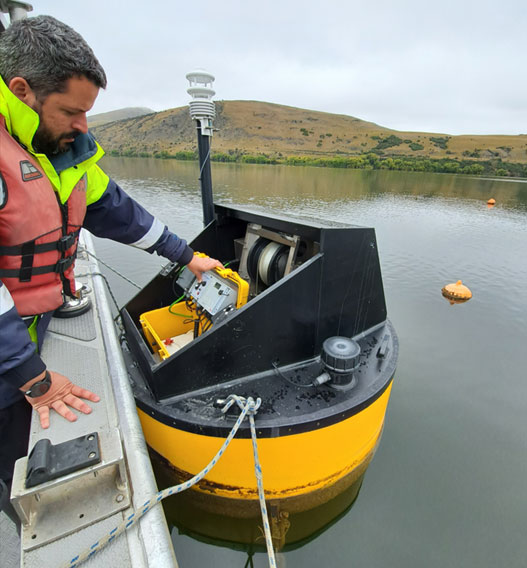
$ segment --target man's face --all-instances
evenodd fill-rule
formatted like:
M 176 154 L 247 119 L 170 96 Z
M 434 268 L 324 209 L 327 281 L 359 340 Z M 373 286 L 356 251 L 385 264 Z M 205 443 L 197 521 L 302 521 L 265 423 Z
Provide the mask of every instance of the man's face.
M 39 114 L 40 123 L 33 139 L 33 146 L 36 151 L 50 156 L 68 151 L 76 136 L 88 131 L 86 113 L 92 108 L 100 89 L 86 77 L 73 77 L 66 81 L 66 90 L 62 92 L 52 93 L 45 98 L 43 102 L 36 100 L 31 107 Z

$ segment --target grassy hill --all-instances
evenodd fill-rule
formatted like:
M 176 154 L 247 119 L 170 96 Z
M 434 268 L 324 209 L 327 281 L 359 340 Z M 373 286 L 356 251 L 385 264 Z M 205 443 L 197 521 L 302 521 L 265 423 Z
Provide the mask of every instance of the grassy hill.
M 494 164 L 494 170 L 504 170 L 500 175 L 527 175 L 527 136 L 475 135 L 452 136 L 445 134 L 395 131 L 354 117 L 320 112 L 257 101 L 216 101 L 215 131 L 211 148 L 217 159 L 249 161 L 264 161 L 294 163 L 294 157 L 304 157 L 304 162 L 319 165 L 333 165 L 358 163 L 351 158 L 370 155 L 370 162 L 374 165 L 379 160 L 392 169 L 409 169 L 399 166 L 403 161 L 421 163 L 426 160 L 457 162 L 461 164 Z M 151 155 L 159 157 L 182 157 L 194 155 L 196 147 L 196 128 L 189 117 L 188 106 L 98 125 L 91 130 L 107 152 L 117 155 Z M 465 171 L 469 173 L 484 173 L 480 171 Z M 361 167 L 353 164 L 342 167 Z
M 90 128 L 103 124 L 120 120 L 142 116 L 153 113 L 153 110 L 145 107 L 127 107 L 125 108 L 89 116 L 87 119 Z

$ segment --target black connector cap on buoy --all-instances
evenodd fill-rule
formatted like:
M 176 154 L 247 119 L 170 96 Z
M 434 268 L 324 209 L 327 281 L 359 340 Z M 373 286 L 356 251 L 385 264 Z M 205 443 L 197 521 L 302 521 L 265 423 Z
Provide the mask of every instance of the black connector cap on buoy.
M 346 337 L 334 336 L 325 340 L 323 344 L 321 357 L 322 361 L 328 370 L 340 374 L 346 374 L 354 370 L 358 363 L 358 359 L 361 350 L 359 345 L 356 341 Z
M 354 340 L 346 337 L 334 336 L 325 340 L 322 347 L 321 360 L 325 368 L 324 372 L 312 383 L 316 386 L 326 383 L 335 388 L 352 388 L 356 382 L 352 374 L 359 365 L 360 345 Z

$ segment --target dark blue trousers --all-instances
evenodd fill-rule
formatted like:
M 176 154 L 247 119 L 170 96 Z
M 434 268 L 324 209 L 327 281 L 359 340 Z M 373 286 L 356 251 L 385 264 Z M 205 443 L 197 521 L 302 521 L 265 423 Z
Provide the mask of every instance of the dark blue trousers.
M 9 406 L 0 410 L 0 478 L 7 483 L 11 481 L 15 463 L 17 459 L 27 454 L 32 408 L 25 398 L 21 399 Z M 37 326 L 38 347 L 41 352 L 46 329 L 49 325 L 53 312 L 49 312 L 41 316 Z M 32 378 L 28 376 L 28 381 Z M 28 321 L 28 325 L 32 322 Z

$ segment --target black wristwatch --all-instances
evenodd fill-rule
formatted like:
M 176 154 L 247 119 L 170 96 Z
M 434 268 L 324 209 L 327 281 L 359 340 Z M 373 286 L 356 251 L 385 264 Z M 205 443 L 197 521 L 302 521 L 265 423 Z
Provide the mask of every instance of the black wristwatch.
M 34 383 L 24 394 L 29 397 L 32 398 L 40 397 L 48 392 L 51 386 L 51 377 L 50 372 L 46 370 L 44 378 Z

